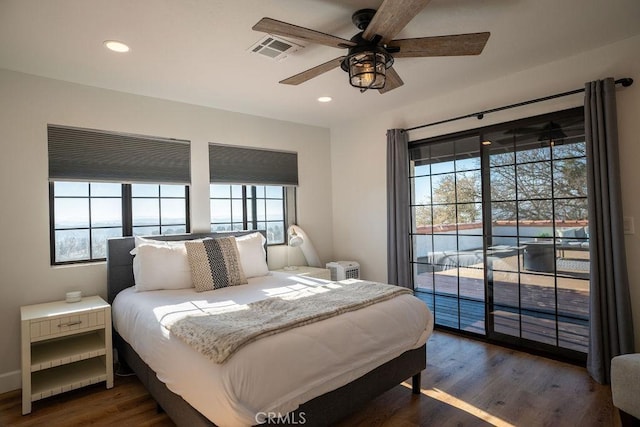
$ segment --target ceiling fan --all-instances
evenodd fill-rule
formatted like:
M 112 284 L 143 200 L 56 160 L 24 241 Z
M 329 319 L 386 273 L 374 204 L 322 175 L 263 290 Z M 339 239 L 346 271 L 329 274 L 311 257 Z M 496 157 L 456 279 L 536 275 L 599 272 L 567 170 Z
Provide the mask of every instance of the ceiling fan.
M 333 69 L 339 67 L 348 72 L 350 84 L 358 88 L 363 92 L 369 89 L 378 89 L 381 94 L 399 87 L 404 84 L 399 75 L 392 67 L 396 58 L 446 56 L 480 55 L 490 35 L 488 32 L 405 39 L 393 39 L 408 23 L 416 15 L 428 4 L 430 0 L 384 0 L 378 10 L 364 9 L 356 11 L 352 16 L 352 21 L 361 31 L 349 40 L 266 17 L 262 19 L 252 27 L 253 30 L 343 49 L 348 49 L 348 53 L 322 64 L 280 81 L 281 84 L 298 85 Z

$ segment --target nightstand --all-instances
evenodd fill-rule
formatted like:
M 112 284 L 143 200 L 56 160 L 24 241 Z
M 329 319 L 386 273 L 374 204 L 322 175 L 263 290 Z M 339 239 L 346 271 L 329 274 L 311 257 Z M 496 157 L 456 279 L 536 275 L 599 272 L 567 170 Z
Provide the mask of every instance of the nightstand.
M 291 275 L 311 277 L 320 279 L 331 280 L 331 274 L 329 269 L 315 267 L 305 266 L 297 266 L 296 269 L 280 269 L 275 271 L 287 273 Z
M 22 415 L 30 413 L 33 401 L 89 385 L 105 381 L 107 388 L 113 388 L 113 367 L 111 313 L 111 306 L 98 296 L 90 296 L 73 303 L 63 301 L 25 306 L 21 307 L 22 394 Z

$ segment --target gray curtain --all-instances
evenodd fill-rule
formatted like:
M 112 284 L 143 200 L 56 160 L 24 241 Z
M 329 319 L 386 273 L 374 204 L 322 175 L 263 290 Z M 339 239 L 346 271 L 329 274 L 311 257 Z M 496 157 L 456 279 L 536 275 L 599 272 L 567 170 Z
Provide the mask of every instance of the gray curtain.
M 388 283 L 410 288 L 412 287 L 410 262 L 410 242 L 409 238 L 410 232 L 409 179 L 408 133 L 401 129 L 389 129 L 387 133 L 387 249 Z
M 585 131 L 586 135 L 589 200 L 589 229 L 591 265 L 590 304 L 590 336 L 587 369 L 595 380 L 601 383 L 609 383 L 611 359 L 616 355 L 634 352 L 633 330 L 626 260 L 620 184 L 615 83 L 611 77 L 603 81 L 587 82 L 585 90 Z

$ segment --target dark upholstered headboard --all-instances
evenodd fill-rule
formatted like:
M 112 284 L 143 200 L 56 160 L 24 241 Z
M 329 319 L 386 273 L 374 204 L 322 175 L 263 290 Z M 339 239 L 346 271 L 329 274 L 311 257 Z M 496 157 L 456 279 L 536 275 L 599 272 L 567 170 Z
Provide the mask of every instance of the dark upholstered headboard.
M 133 256 L 129 253 L 135 246 L 135 237 L 123 237 L 117 238 L 107 239 L 107 272 L 108 302 L 112 303 L 116 295 L 121 291 L 129 287 L 134 286 L 133 265 Z M 240 236 L 257 232 L 253 230 L 245 231 L 202 233 L 173 235 L 151 236 L 143 236 L 148 239 L 164 241 L 189 240 L 208 237 L 215 238 L 231 236 Z M 266 237 L 266 232 L 259 230 L 262 234 Z

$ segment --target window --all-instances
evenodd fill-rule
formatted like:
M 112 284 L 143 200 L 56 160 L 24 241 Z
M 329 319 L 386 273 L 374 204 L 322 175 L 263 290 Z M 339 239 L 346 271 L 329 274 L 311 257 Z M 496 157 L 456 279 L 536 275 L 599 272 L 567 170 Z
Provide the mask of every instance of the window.
M 174 234 L 189 232 L 188 213 L 188 187 L 181 185 L 98 183 L 56 181 L 50 184 L 51 248 L 52 264 L 61 264 L 78 262 L 101 261 L 106 258 L 106 240 L 112 237 L 139 235 Z
M 132 235 L 139 235 L 175 234 L 186 233 L 187 229 L 188 192 L 187 187 L 179 185 L 132 184 L 131 189 L 131 197 Z
M 287 187 L 264 185 L 258 186 L 244 185 L 210 184 L 211 231 L 246 230 L 267 230 L 267 244 L 285 244 L 285 232 L 287 224 L 286 215 L 286 201 Z
M 51 264 L 58 264 L 104 260 L 106 256 L 106 240 L 111 237 L 136 235 L 185 233 L 189 231 L 189 195 L 187 186 L 190 182 L 190 141 L 79 128 L 49 124 L 48 129 L 48 155 L 50 199 L 50 224 Z
M 56 182 L 51 185 L 53 205 L 51 210 L 52 218 L 52 263 L 61 263 L 74 261 L 104 259 L 106 255 L 106 238 L 122 236 L 122 185 L 106 183 Z
M 209 143 L 211 231 L 246 229 L 267 230 L 267 244 L 284 244 L 287 226 L 296 222 L 295 189 L 298 184 L 298 176 L 297 153 L 291 152 Z

